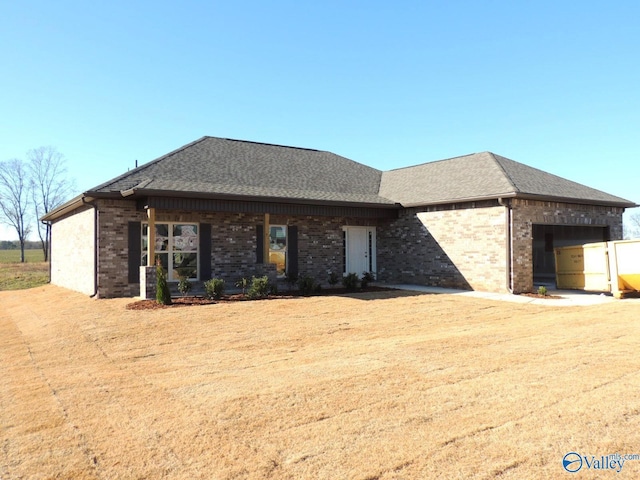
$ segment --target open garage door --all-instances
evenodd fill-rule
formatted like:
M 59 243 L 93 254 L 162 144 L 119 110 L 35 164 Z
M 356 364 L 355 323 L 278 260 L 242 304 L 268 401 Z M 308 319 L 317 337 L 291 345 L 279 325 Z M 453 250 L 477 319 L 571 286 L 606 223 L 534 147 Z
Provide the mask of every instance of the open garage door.
M 533 224 L 533 276 L 534 283 L 553 283 L 555 280 L 555 269 L 554 248 L 559 247 L 586 244 L 587 243 L 609 241 L 609 227 L 605 226 L 579 226 L 557 225 L 541 225 Z

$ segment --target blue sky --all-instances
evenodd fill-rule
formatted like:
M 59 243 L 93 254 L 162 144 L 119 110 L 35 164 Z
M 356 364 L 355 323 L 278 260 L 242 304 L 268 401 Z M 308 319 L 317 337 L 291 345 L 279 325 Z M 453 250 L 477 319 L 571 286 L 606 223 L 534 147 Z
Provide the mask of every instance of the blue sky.
M 51 144 L 64 154 L 79 193 L 133 168 L 205 135 L 327 150 L 380 169 L 389 169 L 487 150 L 640 203 L 640 57 L 640 1 L 401 1 L 251 1 L 111 2 L 0 0 L 0 160 L 25 157 L 26 150 Z

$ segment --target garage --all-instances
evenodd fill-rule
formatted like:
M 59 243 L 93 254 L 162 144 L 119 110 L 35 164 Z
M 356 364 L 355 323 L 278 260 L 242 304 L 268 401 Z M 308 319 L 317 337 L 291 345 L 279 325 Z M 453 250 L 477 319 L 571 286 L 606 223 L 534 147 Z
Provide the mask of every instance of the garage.
M 588 243 L 610 241 L 610 230 L 608 226 L 547 225 L 533 224 L 533 275 L 535 284 L 554 284 L 555 280 L 555 271 L 554 248 L 559 247 L 577 245 Z

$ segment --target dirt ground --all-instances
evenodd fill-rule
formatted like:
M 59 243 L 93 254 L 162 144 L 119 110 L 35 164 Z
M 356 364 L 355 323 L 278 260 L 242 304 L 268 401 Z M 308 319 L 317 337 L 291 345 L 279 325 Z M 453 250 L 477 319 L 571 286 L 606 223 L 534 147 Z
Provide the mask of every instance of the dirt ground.
M 130 299 L 96 300 L 51 285 L 23 291 L 0 292 L 0 476 L 1 480 L 51 478 L 78 479 L 266 479 L 558 478 L 566 475 L 561 462 L 569 451 L 585 455 L 640 454 L 640 303 L 623 301 L 588 307 L 560 307 L 509 303 L 447 295 L 390 292 L 232 303 L 154 310 L 127 310 Z M 626 462 L 620 473 L 581 469 L 580 478 L 640 478 L 640 460 Z

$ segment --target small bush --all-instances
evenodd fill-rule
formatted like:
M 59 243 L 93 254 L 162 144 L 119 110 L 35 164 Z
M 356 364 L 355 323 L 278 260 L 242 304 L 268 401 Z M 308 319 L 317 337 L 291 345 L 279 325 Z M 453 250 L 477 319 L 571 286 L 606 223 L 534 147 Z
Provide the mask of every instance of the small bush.
M 330 273 L 329 271 L 328 281 L 329 285 L 333 287 L 334 286 L 339 283 L 339 277 L 337 273 L 332 271 Z
M 262 277 L 252 277 L 251 283 L 247 292 L 247 296 L 252 299 L 268 297 L 271 287 L 269 280 L 267 276 Z
M 178 289 L 180 293 L 184 296 L 185 296 L 190 292 L 192 288 L 192 284 L 186 276 L 181 276 L 179 281 L 178 284 Z
M 315 292 L 316 292 L 319 286 L 313 278 L 309 276 L 304 276 L 299 279 L 298 284 L 299 290 L 302 295 L 310 295 Z
M 172 304 L 171 295 L 167 281 L 167 274 L 161 264 L 158 263 L 156 266 L 156 273 L 157 277 L 156 288 L 156 301 L 161 304 L 166 305 Z
M 209 280 L 204 283 L 205 292 L 207 297 L 217 299 L 221 298 L 224 292 L 225 288 L 225 283 L 223 279 L 215 278 Z
M 355 273 L 350 273 L 343 277 L 343 278 L 342 282 L 345 288 L 349 291 L 353 291 L 357 290 L 358 286 L 359 279 L 357 274 Z
M 537 292 L 538 294 L 543 296 L 547 296 L 548 292 L 547 288 L 544 286 L 539 286 Z
M 372 272 L 363 272 L 363 274 L 361 280 L 361 286 L 362 288 L 366 288 L 370 282 L 375 281 L 375 278 Z

